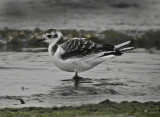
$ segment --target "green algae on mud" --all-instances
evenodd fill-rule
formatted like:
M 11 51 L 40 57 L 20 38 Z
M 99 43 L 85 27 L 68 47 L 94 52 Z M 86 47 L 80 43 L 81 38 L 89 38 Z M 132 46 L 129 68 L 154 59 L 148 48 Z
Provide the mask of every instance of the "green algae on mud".
M 104 115 L 110 117 L 159 117 L 160 115 L 160 102 L 153 102 L 151 101 L 143 103 L 135 101 L 130 102 L 124 101 L 119 103 L 115 102 L 113 102 L 107 99 L 108 100 L 103 101 L 98 104 L 92 104 L 79 106 L 75 107 L 71 106 L 55 107 L 49 108 L 37 107 L 33 107 L 15 108 L 6 108 L 0 109 L 0 117 L 23 117 L 21 116 L 30 117 L 32 116 L 37 117 L 76 117 L 74 116 L 85 117 L 92 116 L 94 115 L 96 117 L 103 117 Z
M 104 43 L 117 44 L 125 41 L 132 40 L 136 43 L 135 44 L 134 46 L 140 48 L 155 48 L 160 49 L 160 38 L 159 40 L 160 34 L 160 30 L 150 30 L 142 32 L 134 31 L 135 30 L 127 31 L 129 30 L 123 31 L 107 30 L 99 32 L 94 31 L 76 30 L 61 30 L 64 35 L 64 37 L 68 39 L 74 37 L 81 37 L 89 39 L 96 42 L 106 44 Z M 37 38 L 38 38 L 42 35 L 44 31 L 38 28 L 36 28 L 33 30 L 22 30 L 3 28 L 5 29 L 0 30 L 0 50 L 21 50 L 21 48 L 27 48 L 40 47 L 44 47 L 48 46 L 44 43 L 36 43 Z

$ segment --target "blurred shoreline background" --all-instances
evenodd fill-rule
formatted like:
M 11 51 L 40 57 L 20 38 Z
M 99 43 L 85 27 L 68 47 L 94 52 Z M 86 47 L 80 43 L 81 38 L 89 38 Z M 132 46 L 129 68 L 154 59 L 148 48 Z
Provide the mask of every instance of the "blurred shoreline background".
M 79 37 L 85 37 L 94 41 L 102 43 L 108 43 L 115 44 L 123 42 L 129 40 L 134 40 L 136 48 L 153 48 L 160 49 L 160 27 L 159 29 L 160 23 L 160 1 L 158 0 L 66 0 L 28 0 L 20 0 L 22 1 L 14 0 L 1 0 L 0 3 L 0 50 L 8 50 L 6 51 L 15 50 L 20 50 L 20 48 L 42 47 L 46 47 L 46 44 L 36 44 L 35 41 L 43 32 L 43 31 L 51 28 L 56 29 L 60 29 L 63 33 L 66 38 Z
M 66 0 L 19 0 L 21 1 L 15 0 L 0 0 L 0 29 L 7 27 L 13 29 L 32 29 L 39 28 L 45 30 L 51 28 L 61 29 L 92 30 L 106 30 L 110 29 L 117 30 L 139 30 L 141 31 L 155 29 L 159 29 L 160 23 L 160 1 L 158 0 Z

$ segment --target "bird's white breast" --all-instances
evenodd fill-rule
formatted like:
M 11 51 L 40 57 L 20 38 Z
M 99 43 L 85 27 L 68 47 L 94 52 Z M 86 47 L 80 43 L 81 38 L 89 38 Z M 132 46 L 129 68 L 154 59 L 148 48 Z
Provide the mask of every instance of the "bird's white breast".
M 64 50 L 59 46 L 56 52 L 53 56 L 53 60 L 55 65 L 60 69 L 64 71 L 73 72 L 77 71 L 79 72 L 87 70 L 91 68 L 92 66 L 86 62 L 79 58 L 76 58 L 64 60 L 61 58 L 61 54 L 65 53 L 64 52 Z

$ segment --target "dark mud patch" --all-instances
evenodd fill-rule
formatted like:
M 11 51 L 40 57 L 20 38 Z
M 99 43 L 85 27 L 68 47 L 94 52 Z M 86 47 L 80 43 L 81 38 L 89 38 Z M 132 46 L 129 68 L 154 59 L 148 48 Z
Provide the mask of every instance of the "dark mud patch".
M 58 97 L 68 97 L 66 96 L 70 97 L 74 96 L 75 98 L 75 96 L 80 98 L 81 97 L 85 96 L 83 95 L 88 96 L 98 95 L 107 94 L 111 94 L 116 95 L 114 94 L 119 94 L 118 92 L 113 89 L 109 89 L 103 88 L 105 89 L 93 87 L 81 87 L 75 88 L 71 86 L 65 86 L 63 87 L 59 87 L 56 89 L 53 90 L 53 92 L 52 90 L 50 94 L 55 96 Z
M 4 99 L 15 100 L 19 99 L 19 96 L 0 96 L 0 99 Z
M 82 96 L 83 98 L 85 94 L 86 98 L 88 96 L 92 96 L 97 95 L 97 96 L 105 94 L 116 95 L 118 94 L 119 96 L 120 93 L 111 87 L 107 87 L 110 86 L 126 86 L 126 84 L 119 82 L 108 82 L 108 79 L 98 79 L 82 78 L 81 76 L 80 82 L 80 86 L 76 88 L 76 87 L 73 86 L 74 82 L 74 80 L 70 79 L 62 80 L 62 86 L 60 86 L 52 88 L 52 90 L 49 95 L 52 97 L 56 97 L 60 98 L 67 97 L 71 98 L 72 97 L 81 99 Z
M 155 92 L 160 93 L 160 85 L 157 85 L 153 86 L 149 87 L 149 89 L 152 91 L 150 92 Z
M 129 80 L 126 82 L 133 83 L 141 83 L 141 82 L 133 80 Z
M 80 79 L 80 84 L 87 83 L 92 84 L 94 86 L 102 86 L 107 85 L 105 86 L 109 85 L 118 86 L 118 85 L 123 86 L 127 86 L 127 84 L 126 83 L 118 82 L 113 82 L 113 80 L 118 80 L 121 78 L 106 78 L 96 79 L 86 78 L 80 77 L 79 81 Z M 74 79 L 67 79 L 63 80 L 60 81 L 63 81 L 64 84 L 67 83 L 65 84 L 74 83 Z
M 98 83 L 93 85 L 96 86 L 105 86 L 103 85 L 107 86 L 105 85 L 118 86 L 127 86 L 127 84 L 119 82 L 110 82 L 112 83 L 106 82 L 102 82 L 104 83 Z
M 113 95 L 120 94 L 119 92 L 115 90 L 116 89 L 112 87 L 119 86 L 129 86 L 125 83 L 121 82 L 113 82 L 113 79 L 115 80 L 118 80 L 118 78 L 113 78 L 112 80 L 109 78 L 96 79 L 86 78 L 82 78 L 81 76 L 80 82 L 80 86 L 77 88 L 73 87 L 74 82 L 75 81 L 71 79 L 61 80 L 64 82 L 61 84 L 65 85 L 60 87 L 54 88 L 54 91 L 52 93 L 60 92 L 57 94 L 60 95 L 67 96 L 72 95 L 76 96 L 91 95 L 99 95 L 108 94 Z M 61 92 L 63 93 L 60 93 Z
M 133 92 L 129 94 L 132 96 L 143 96 L 148 95 L 146 93 L 142 92 Z
M 117 3 L 111 4 L 112 7 L 117 8 L 123 9 L 126 8 L 130 8 L 132 7 L 135 8 L 140 6 L 136 3 L 127 3 L 123 2 L 119 2 Z

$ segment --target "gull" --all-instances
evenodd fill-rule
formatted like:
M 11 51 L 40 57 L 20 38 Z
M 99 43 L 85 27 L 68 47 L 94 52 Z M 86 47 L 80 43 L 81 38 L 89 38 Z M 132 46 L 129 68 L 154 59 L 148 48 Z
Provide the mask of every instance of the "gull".
M 59 30 L 53 29 L 49 29 L 43 34 L 42 38 L 37 40 L 37 42 L 45 42 L 49 44 L 48 48 L 48 52 L 49 54 L 53 59 L 54 64 L 60 69 L 64 71 L 71 72 L 75 72 L 75 76 L 73 78 L 75 81 L 75 87 L 78 87 L 80 76 L 79 78 L 78 73 L 91 69 L 103 62 L 114 57 L 122 55 L 125 51 L 131 50 L 135 48 L 133 47 L 129 47 L 132 43 L 132 41 L 127 41 L 123 43 L 117 45 L 103 44 L 96 43 L 92 41 L 85 38 L 76 38 L 70 39 L 66 41 L 64 40 L 63 35 Z

